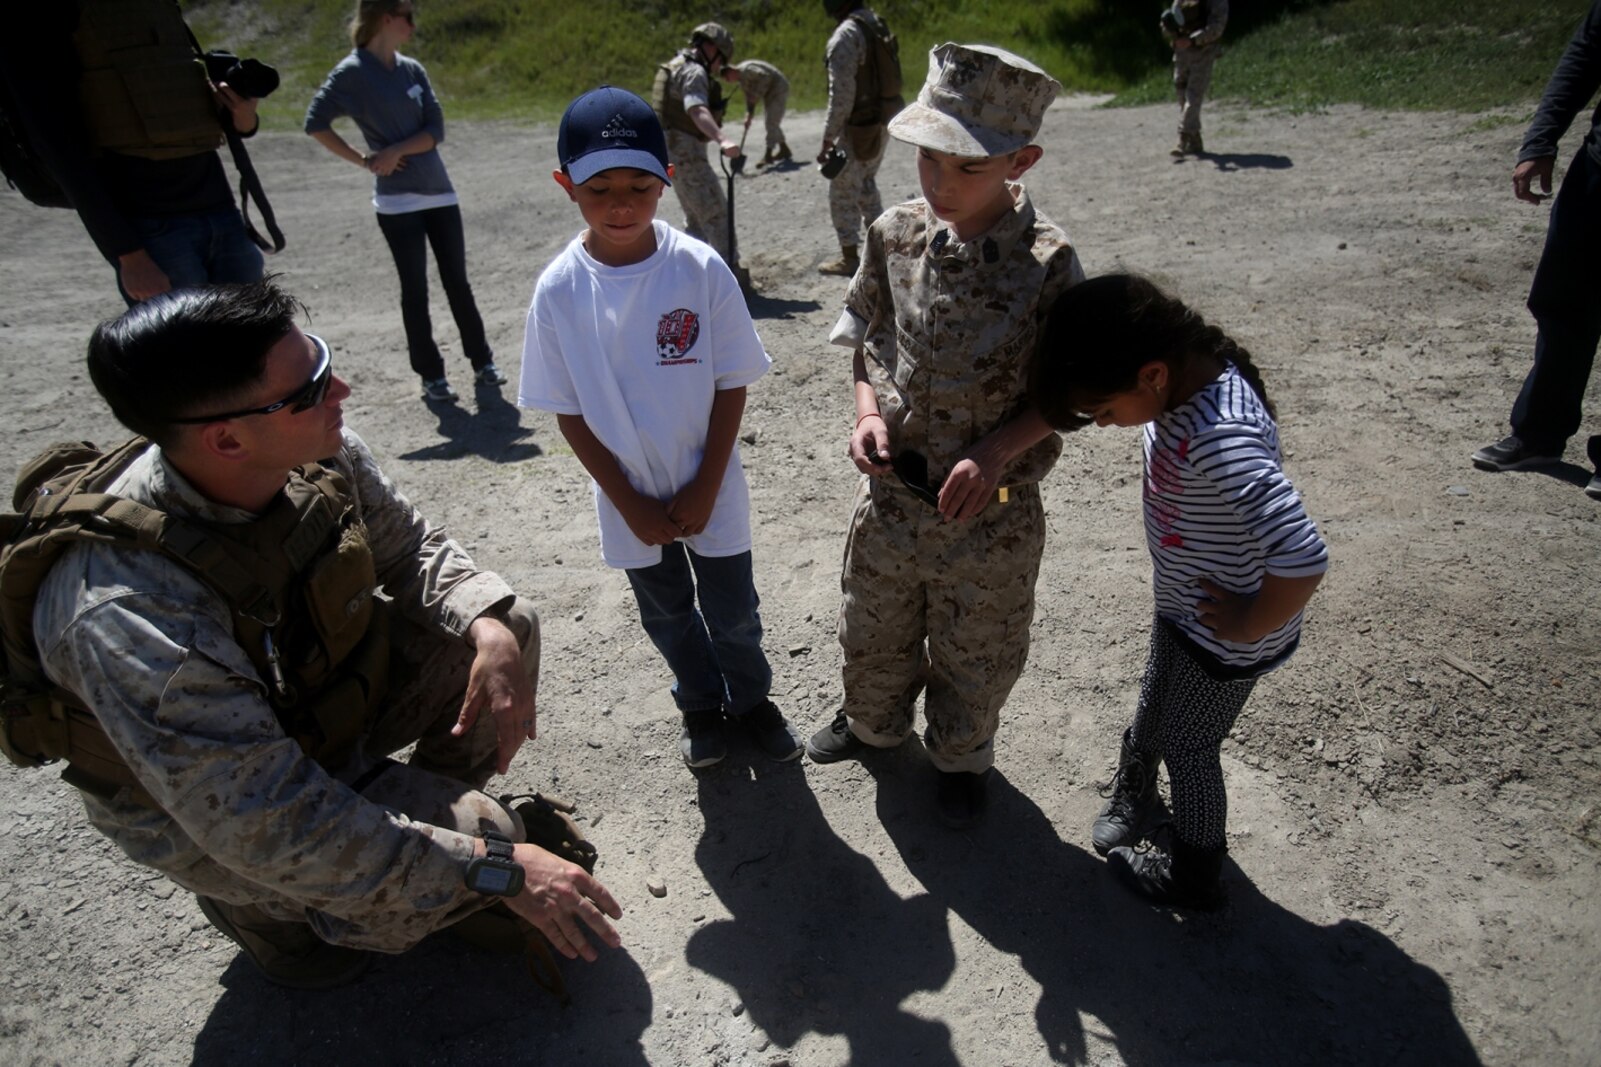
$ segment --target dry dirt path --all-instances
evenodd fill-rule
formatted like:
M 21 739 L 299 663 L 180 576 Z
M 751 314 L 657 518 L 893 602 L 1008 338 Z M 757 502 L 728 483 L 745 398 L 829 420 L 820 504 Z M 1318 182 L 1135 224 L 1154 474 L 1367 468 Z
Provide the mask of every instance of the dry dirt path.
M 1256 354 L 1281 411 L 1288 467 L 1329 541 L 1334 561 L 1295 661 L 1262 683 L 1224 753 L 1231 794 L 1230 907 L 1216 916 L 1176 920 L 1127 899 L 1088 848 L 1088 827 L 1136 689 L 1150 612 L 1135 432 L 1094 431 L 1073 439 L 1044 490 L 1051 529 L 1029 664 L 1000 730 L 995 805 L 983 831 L 952 835 L 929 818 L 930 768 L 917 750 L 862 766 L 773 766 L 746 748 L 698 778 L 678 761 L 673 708 L 621 577 L 600 565 L 586 480 L 548 417 L 489 394 L 430 411 L 406 367 L 391 264 L 368 209 L 363 177 L 299 135 L 263 135 L 252 151 L 292 243 L 273 265 L 306 303 L 355 391 L 346 414 L 417 503 L 541 606 L 547 638 L 540 741 L 512 768 L 510 787 L 554 787 L 578 800 L 603 855 L 599 873 L 623 901 L 625 949 L 566 971 L 576 1000 L 564 1010 L 528 985 L 514 961 L 478 957 L 445 940 L 379 963 L 359 986 L 314 997 L 264 985 L 205 924 L 187 895 L 122 860 L 51 772 L 0 771 L 0 1063 L 310 1063 L 686 1065 L 1463 1063 L 1579 1065 L 1601 1061 L 1597 682 L 1601 680 L 1600 505 L 1584 497 L 1576 464 L 1548 474 L 1486 475 L 1470 469 L 1467 453 L 1500 434 L 1533 339 L 1523 300 L 1548 216 L 1511 199 L 1508 176 L 1523 117 L 1210 109 L 1207 160 L 1170 163 L 1171 109 L 1096 110 L 1060 105 L 1049 113 L 1032 194 L 1073 236 L 1090 273 L 1122 267 L 1154 273 L 1232 332 Z M 811 271 L 832 249 L 821 181 L 809 167 L 739 180 L 740 245 L 762 291 L 753 306 L 775 367 L 752 391 L 746 422 L 758 575 L 781 705 L 806 728 L 827 720 L 837 699 L 836 573 L 855 476 L 842 454 L 850 419 L 847 361 L 823 342 L 844 286 Z M 118 438 L 80 369 L 89 325 L 120 310 L 108 275 L 71 214 L 33 209 L 0 193 L 1 471 L 57 438 Z M 553 129 L 456 124 L 444 151 L 465 203 L 473 281 L 503 363 L 514 372 L 532 279 L 580 223 L 552 181 Z M 886 201 L 915 194 L 911 152 L 893 147 L 881 177 Z M 818 141 L 819 115 L 789 120 L 798 152 Z M 458 378 L 466 378 L 442 299 L 435 318 Z M 1601 432 L 1601 396 L 1592 384 L 1586 432 Z

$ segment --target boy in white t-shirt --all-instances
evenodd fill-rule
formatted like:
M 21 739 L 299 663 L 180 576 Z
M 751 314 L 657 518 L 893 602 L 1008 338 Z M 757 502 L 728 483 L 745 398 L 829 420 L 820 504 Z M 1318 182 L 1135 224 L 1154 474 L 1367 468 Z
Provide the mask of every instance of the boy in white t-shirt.
M 528 314 L 518 404 L 555 412 L 561 432 L 594 481 L 603 559 L 626 572 L 638 600 L 645 630 L 674 673 L 673 696 L 684 718 L 681 753 L 692 768 L 724 759 L 723 714 L 743 723 L 762 749 L 777 761 L 797 758 L 801 740 L 769 698 L 771 681 L 753 580 L 748 492 L 736 444 L 748 386 L 770 365 L 733 274 L 711 247 L 654 219 L 671 172 L 663 130 L 650 104 L 626 90 L 604 86 L 577 97 L 561 119 L 557 145 L 561 168 L 553 176 L 577 206 L 587 226 L 540 275 Z

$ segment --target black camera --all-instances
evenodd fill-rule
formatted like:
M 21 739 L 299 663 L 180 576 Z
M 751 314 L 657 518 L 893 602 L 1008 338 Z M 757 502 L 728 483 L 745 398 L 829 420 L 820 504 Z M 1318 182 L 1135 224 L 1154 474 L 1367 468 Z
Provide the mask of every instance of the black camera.
M 259 99 L 270 95 L 279 85 L 280 79 L 276 69 L 255 59 L 240 59 L 233 53 L 223 50 L 213 50 L 205 53 L 203 57 L 208 78 L 215 84 L 225 83 L 242 96 Z

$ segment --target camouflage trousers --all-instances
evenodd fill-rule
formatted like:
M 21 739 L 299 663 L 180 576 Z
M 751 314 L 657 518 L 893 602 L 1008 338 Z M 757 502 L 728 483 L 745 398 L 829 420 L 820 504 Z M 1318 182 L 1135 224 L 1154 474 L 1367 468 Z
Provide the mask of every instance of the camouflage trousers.
M 674 168 L 672 185 L 685 215 L 685 232 L 709 244 L 727 263 L 731 257 L 728 242 L 728 209 L 723 187 L 724 179 L 714 168 L 708 157 L 708 144 L 680 131 L 670 130 L 666 134 L 669 158 Z
M 762 98 L 765 138 L 765 154 L 771 155 L 780 145 L 786 143 L 781 124 L 786 111 L 789 87 L 787 83 L 780 83 L 772 86 Z
M 493 715 L 483 713 L 462 738 L 449 736 L 461 706 L 474 651 L 462 642 L 442 637 L 397 619 L 389 694 L 359 753 L 333 776 L 403 820 L 474 836 L 494 828 L 517 842 L 526 839 L 520 819 L 481 789 L 496 768 L 498 739 Z M 457 922 L 500 899 L 486 896 L 446 902 L 436 911 L 419 911 L 398 919 L 375 902 L 370 916 L 335 916 L 240 877 L 207 857 L 179 873 L 171 872 L 175 880 L 198 895 L 220 901 L 236 924 L 250 923 L 266 940 L 292 942 L 309 928 L 323 941 L 351 948 L 396 953 L 409 949 L 429 934 Z M 540 641 L 537 616 L 529 603 L 518 598 L 508 620 L 520 642 L 528 675 L 537 682 Z M 363 855 L 360 842 L 350 843 L 353 871 L 367 860 L 381 864 L 385 857 Z M 405 764 L 389 759 L 392 754 L 415 744 Z M 275 939 L 273 926 L 281 924 L 284 934 Z
M 945 523 L 936 511 L 889 478 L 868 479 L 859 495 L 845 549 L 839 633 L 843 654 L 844 709 L 854 735 L 874 747 L 893 747 L 907 738 L 914 725 L 916 697 L 924 693 L 925 739 L 932 763 L 941 770 L 979 772 L 991 766 L 1000 710 L 1026 664 L 1036 583 L 1045 539 L 1044 515 L 1037 484 L 1013 488 L 1006 504 L 994 500 L 975 520 Z
M 1202 48 L 1193 47 L 1174 53 L 1174 67 L 1173 82 L 1181 110 L 1179 134 L 1199 134 L 1201 130 L 1201 114 L 1202 102 L 1209 89 L 1213 68 L 1218 51 L 1216 45 Z
M 831 220 L 841 247 L 860 247 L 862 234 L 883 211 L 882 199 L 876 183 L 876 175 L 882 162 L 887 138 L 882 127 L 872 127 L 878 132 L 876 137 L 857 135 L 849 128 L 843 146 L 849 156 L 846 165 L 830 183 L 828 197 Z

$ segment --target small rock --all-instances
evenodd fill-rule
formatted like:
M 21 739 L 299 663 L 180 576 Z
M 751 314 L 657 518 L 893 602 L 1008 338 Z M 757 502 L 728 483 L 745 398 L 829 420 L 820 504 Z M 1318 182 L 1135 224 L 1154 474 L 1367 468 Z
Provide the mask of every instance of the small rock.
M 592 738 L 587 740 L 586 744 L 587 744 L 589 748 L 598 750 L 603 747 L 602 742 Z
M 741 1002 L 736 1001 L 731 1008 L 731 1012 L 734 1017 L 739 1017 L 743 1015 L 745 1011 L 745 1005 Z
M 1450 495 L 1461 497 L 1465 497 L 1471 495 L 1467 487 L 1458 485 L 1454 485 L 1447 488 L 1446 492 Z
M 1339 250 L 1347 250 L 1347 243 L 1342 241 L 1338 243 L 1337 248 Z
M 803 644 L 789 646 L 788 652 L 791 657 L 796 657 L 807 653 L 811 650 L 811 646 Z
M 648 891 L 656 898 L 664 898 L 667 894 L 667 887 L 665 881 L 658 878 L 647 879 L 646 886 Z
M 752 429 L 741 435 L 740 440 L 747 445 L 756 446 L 761 432 L 757 429 Z
M 574 617 L 574 621 L 578 622 L 582 622 L 584 620 L 585 616 L 584 612 L 577 612 Z

